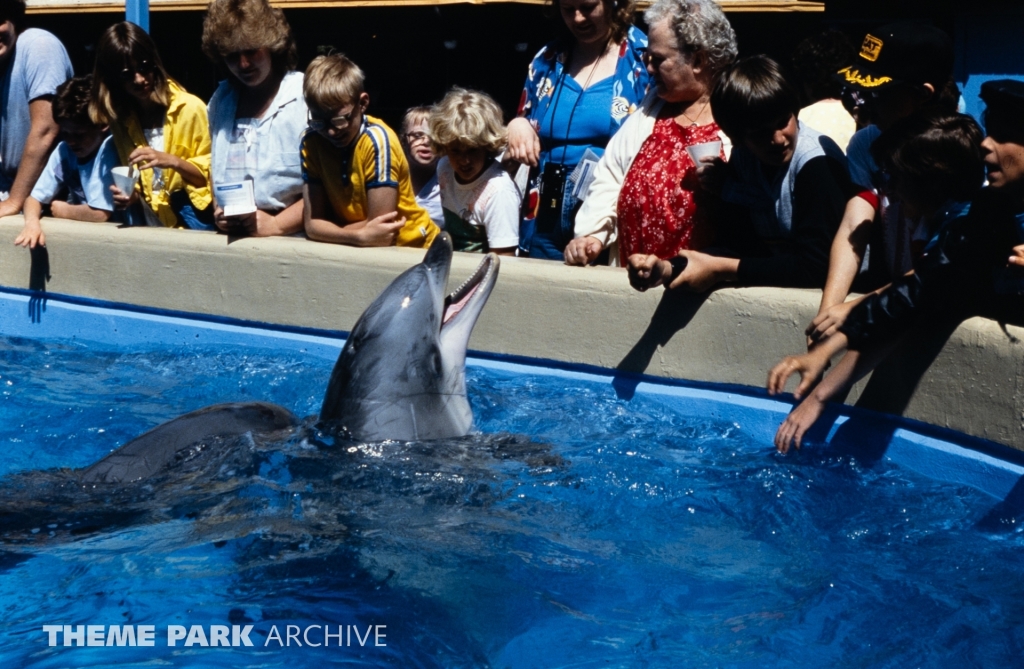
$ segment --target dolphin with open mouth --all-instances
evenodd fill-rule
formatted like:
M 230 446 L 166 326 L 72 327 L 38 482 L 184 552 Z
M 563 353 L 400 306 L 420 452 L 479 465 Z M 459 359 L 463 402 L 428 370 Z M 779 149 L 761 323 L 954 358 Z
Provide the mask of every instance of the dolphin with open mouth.
M 473 418 L 466 394 L 465 360 L 469 337 L 496 282 L 500 262 L 495 254 L 487 254 L 472 276 L 451 294 L 445 294 L 453 253 L 450 237 L 444 233 L 435 240 L 421 263 L 404 272 L 369 306 L 356 323 L 334 367 L 320 413 L 321 424 L 338 426 L 346 436 L 365 441 L 398 440 L 404 441 L 427 440 L 463 436 L 472 429 Z
M 451 238 L 444 232 L 435 239 L 422 262 L 403 272 L 375 299 L 358 320 L 340 354 L 329 381 L 320 416 L 321 426 L 351 439 L 365 441 L 406 441 L 439 439 L 464 436 L 472 429 L 473 417 L 466 394 L 465 359 L 469 337 L 496 282 L 500 261 L 495 254 L 487 254 L 471 277 L 451 294 L 445 294 L 453 253 Z M 161 425 L 120 447 L 98 462 L 75 473 L 83 484 L 114 483 L 144 480 L 175 465 L 201 457 L 209 444 L 230 444 L 230 437 L 249 434 L 277 436 L 300 425 L 298 420 L 288 409 L 268 403 L 253 402 L 215 405 L 186 414 Z

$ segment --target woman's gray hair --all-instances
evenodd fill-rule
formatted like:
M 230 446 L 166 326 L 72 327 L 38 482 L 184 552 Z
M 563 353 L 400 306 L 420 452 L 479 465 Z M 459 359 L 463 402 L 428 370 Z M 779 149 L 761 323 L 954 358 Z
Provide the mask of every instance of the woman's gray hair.
M 649 27 L 664 20 L 668 20 L 677 40 L 677 45 L 680 51 L 689 53 L 704 52 L 707 58 L 707 64 L 712 78 L 736 58 L 738 51 L 736 36 L 730 23 L 718 5 L 712 0 L 659 0 L 645 11 L 644 18 Z

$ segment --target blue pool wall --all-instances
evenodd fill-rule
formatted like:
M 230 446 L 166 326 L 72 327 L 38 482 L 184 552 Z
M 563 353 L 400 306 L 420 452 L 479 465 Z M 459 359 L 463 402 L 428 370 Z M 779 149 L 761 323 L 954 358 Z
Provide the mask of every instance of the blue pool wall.
M 48 327 L 55 296 L 120 304 L 163 313 L 183 313 L 308 332 L 344 332 L 351 328 L 366 305 L 399 273 L 422 259 L 422 251 L 410 249 L 359 249 L 293 238 L 233 239 L 212 233 L 46 220 L 47 249 L 33 253 L 9 243 L 0 243 L 0 286 L 30 297 L 18 317 L 30 326 Z M 549 365 L 616 371 L 620 379 L 636 374 L 695 383 L 724 384 L 751 392 L 763 387 L 768 369 L 781 358 L 805 349 L 803 330 L 817 310 L 821 291 L 760 288 L 724 288 L 702 298 L 671 295 L 659 289 L 641 294 L 629 288 L 623 270 L 614 268 L 572 268 L 550 261 L 503 258 L 500 279 L 471 339 L 471 348 L 484 355 L 546 361 Z M 1024 451 L 1024 329 L 972 318 L 951 333 L 935 333 L 934 341 L 916 342 L 884 364 L 874 378 L 857 385 L 846 400 Z M 473 273 L 480 256 L 456 253 L 450 282 L 453 287 Z M 13 240 L 24 224 L 19 216 L 0 219 L 0 239 Z
M 43 341 L 96 343 L 134 349 L 142 347 L 180 347 L 184 353 L 194 347 L 285 351 L 333 361 L 337 356 L 347 333 L 245 323 L 222 317 L 193 317 L 150 308 L 132 308 L 82 298 L 50 296 L 40 305 L 38 295 L 25 291 L 0 290 L 0 335 Z M 914 421 L 861 410 L 837 408 L 826 416 L 814 437 L 816 443 L 809 448 L 826 448 L 835 453 L 847 452 L 869 462 L 883 459 L 942 481 L 973 487 L 1001 500 L 1015 499 L 1024 480 L 1024 454 L 1006 447 Z M 760 389 L 722 384 L 693 383 L 555 362 L 546 363 L 500 354 L 475 353 L 467 364 L 515 374 L 538 374 L 609 386 L 625 403 L 637 397 L 661 402 L 682 416 L 731 423 L 767 454 L 773 452 L 772 439 L 776 428 L 791 408 L 790 403 L 770 398 Z

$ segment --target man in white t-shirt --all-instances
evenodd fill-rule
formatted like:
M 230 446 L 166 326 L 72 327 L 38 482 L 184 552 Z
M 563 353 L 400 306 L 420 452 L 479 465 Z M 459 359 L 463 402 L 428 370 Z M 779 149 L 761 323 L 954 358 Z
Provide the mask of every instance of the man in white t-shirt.
M 74 75 L 67 53 L 60 41 L 49 32 L 37 29 L 19 30 L 24 18 L 25 6 L 23 0 L 0 0 L 0 66 L 2 73 L 0 80 L 0 190 L 0 217 L 19 213 L 44 167 L 57 138 L 59 129 L 52 116 L 52 100 L 57 87 Z

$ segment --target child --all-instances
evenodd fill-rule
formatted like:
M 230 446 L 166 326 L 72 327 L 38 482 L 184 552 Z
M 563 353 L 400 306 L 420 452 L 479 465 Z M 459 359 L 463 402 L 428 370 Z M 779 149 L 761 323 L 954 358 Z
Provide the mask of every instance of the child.
M 72 78 L 57 87 L 52 109 L 54 120 L 60 127 L 63 140 L 51 154 L 47 163 L 24 206 L 24 228 L 13 243 L 30 248 L 45 244 L 45 238 L 39 222 L 46 206 L 53 217 L 92 222 L 104 222 L 110 220 L 114 207 L 113 198 L 109 188 L 112 168 L 117 165 L 117 155 L 105 126 L 94 124 L 89 117 L 89 104 L 92 85 L 92 76 Z
M 799 449 L 804 433 L 818 420 L 827 402 L 839 397 L 908 336 L 912 328 L 943 320 L 959 320 L 971 315 L 1005 315 L 1007 305 L 1019 311 L 1019 302 L 997 295 L 998 276 L 1012 270 L 1002 267 L 1017 235 L 1014 214 L 1024 202 L 1012 202 L 1004 183 L 978 193 L 983 181 L 984 152 L 980 129 L 970 117 L 957 114 L 931 114 L 903 120 L 877 138 L 872 150 L 877 163 L 888 176 L 896 195 L 913 216 L 921 218 L 931 234 L 912 272 L 877 291 L 855 300 L 847 318 L 809 353 L 784 359 L 770 372 L 768 384 L 770 394 L 781 393 L 789 376 L 797 372 L 802 378 L 794 396 L 805 398 L 780 427 L 775 437 L 778 450 L 785 453 L 793 443 Z M 825 369 L 830 358 L 845 347 L 850 349 L 836 367 L 811 394 L 807 393 Z
M 827 273 L 829 249 L 851 189 L 844 153 L 831 139 L 798 122 L 799 98 L 774 61 L 762 55 L 739 60 L 723 70 L 709 100 L 715 121 L 735 145 L 728 165 L 717 158 L 699 172 L 702 187 L 719 193 L 728 206 L 717 217 L 719 246 L 725 247 L 721 255 L 685 250 L 678 255 L 686 260 L 685 269 L 652 255 L 635 254 L 629 258 L 630 282 L 639 290 L 662 284 L 702 293 L 723 282 L 782 287 L 822 287 Z
M 474 252 L 493 252 L 500 255 L 514 255 L 519 239 L 519 218 L 520 196 L 514 183 L 495 158 L 506 145 L 506 133 L 500 108 L 494 100 L 482 93 L 454 87 L 432 111 L 429 118 L 429 134 L 435 151 L 443 157 L 438 161 L 437 173 L 445 219 L 445 229 L 451 236 L 455 250 Z
M 121 164 L 137 166 L 141 171 L 139 186 L 131 193 L 124 193 L 112 186 L 115 204 L 121 209 L 141 201 L 146 224 L 214 230 L 212 200 L 209 184 L 211 144 L 205 104 L 171 79 L 164 68 L 152 38 L 134 23 L 122 22 L 112 26 L 102 35 L 97 46 L 92 102 L 90 112 L 94 122 L 110 125 Z
M 410 168 L 410 176 L 417 203 L 427 211 L 432 221 L 440 228 L 444 229 L 444 218 L 436 169 L 439 156 L 434 152 L 428 132 L 427 122 L 431 107 L 419 106 L 408 109 L 404 117 L 401 128 L 401 136 L 402 146 Z
M 370 99 L 364 89 L 364 73 L 351 61 L 340 53 L 315 58 L 306 69 L 303 91 L 310 114 L 309 129 L 302 139 L 302 165 L 304 184 L 304 222 L 307 235 L 313 240 L 359 246 L 429 246 L 439 231 L 425 210 L 416 203 L 411 184 L 409 167 L 394 131 L 378 119 L 364 115 Z

